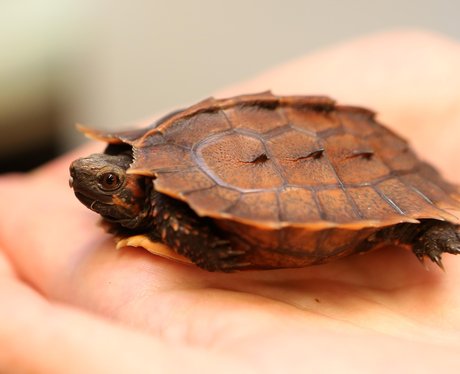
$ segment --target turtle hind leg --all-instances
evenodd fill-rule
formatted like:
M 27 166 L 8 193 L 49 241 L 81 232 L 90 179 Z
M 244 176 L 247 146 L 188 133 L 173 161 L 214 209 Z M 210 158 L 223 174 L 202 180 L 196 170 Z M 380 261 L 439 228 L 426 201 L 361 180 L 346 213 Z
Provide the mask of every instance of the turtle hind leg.
M 428 257 L 432 261 L 437 264 L 440 268 L 444 270 L 442 262 L 442 253 L 460 254 L 460 240 L 459 227 L 451 223 L 437 220 L 423 220 L 420 226 L 420 233 L 416 237 L 414 241 L 412 250 L 419 260 L 423 263 L 425 257 Z

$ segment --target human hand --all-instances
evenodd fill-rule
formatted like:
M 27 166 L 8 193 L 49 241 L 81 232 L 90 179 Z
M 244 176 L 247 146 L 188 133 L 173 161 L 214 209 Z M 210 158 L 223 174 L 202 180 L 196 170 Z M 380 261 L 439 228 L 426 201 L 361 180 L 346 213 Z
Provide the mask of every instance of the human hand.
M 5 176 L 0 182 L 0 204 L 3 214 L 0 226 L 0 371 L 66 372 L 177 371 L 262 371 L 266 372 L 345 371 L 387 372 L 389 368 L 415 372 L 439 370 L 444 367 L 454 370 L 460 349 L 460 294 L 456 289 L 460 274 L 460 258 L 445 256 L 446 275 L 436 269 L 425 270 L 411 253 L 393 247 L 310 268 L 228 274 L 208 273 L 195 267 L 169 261 L 135 248 L 115 250 L 113 240 L 97 226 L 98 217 L 80 204 L 67 185 L 69 162 L 103 146 L 92 144 L 25 175 Z M 434 162 L 451 181 L 460 182 L 455 162 L 460 131 L 460 78 L 455 74 L 460 62 L 460 45 L 431 35 L 415 33 L 390 33 L 357 40 L 303 58 L 266 73 L 254 80 L 221 92 L 220 96 L 272 89 L 275 94 L 327 94 L 343 103 L 363 105 L 378 110 L 380 119 L 411 140 L 420 156 Z

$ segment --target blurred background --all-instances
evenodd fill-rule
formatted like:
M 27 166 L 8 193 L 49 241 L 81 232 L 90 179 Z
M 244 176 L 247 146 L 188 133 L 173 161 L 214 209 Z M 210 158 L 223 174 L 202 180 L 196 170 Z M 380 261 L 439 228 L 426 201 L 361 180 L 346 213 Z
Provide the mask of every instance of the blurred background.
M 460 40 L 458 21 L 460 3 L 447 0 L 392 1 L 388 0 L 324 0 L 320 1 L 298 0 L 235 0 L 229 1 L 207 0 L 133 0 L 129 1 L 103 0 L 0 0 L 0 172 L 30 169 L 83 141 L 83 137 L 75 131 L 74 124 L 78 122 L 102 128 L 117 127 L 155 113 L 198 101 L 224 86 L 249 77 L 276 64 L 303 54 L 358 35 L 401 27 L 416 27 L 440 32 Z

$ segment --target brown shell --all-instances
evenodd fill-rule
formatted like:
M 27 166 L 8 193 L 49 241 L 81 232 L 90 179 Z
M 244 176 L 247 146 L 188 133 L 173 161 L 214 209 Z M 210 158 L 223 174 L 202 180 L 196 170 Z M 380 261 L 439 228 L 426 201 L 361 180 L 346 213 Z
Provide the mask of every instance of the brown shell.
M 336 227 L 355 229 L 384 226 L 404 222 L 415 222 L 421 218 L 433 218 L 460 223 L 451 212 L 460 210 L 457 187 L 447 182 L 429 165 L 420 161 L 404 140 L 377 122 L 373 112 L 363 108 L 337 105 L 328 97 L 304 96 L 275 96 L 268 92 L 219 100 L 210 98 L 189 108 L 166 117 L 148 128 L 120 133 L 106 133 L 82 128 L 88 136 L 112 143 L 128 143 L 134 147 L 134 161 L 129 172 L 155 177 L 155 187 L 158 191 L 187 202 L 197 214 L 246 224 L 261 228 L 297 227 L 315 230 Z

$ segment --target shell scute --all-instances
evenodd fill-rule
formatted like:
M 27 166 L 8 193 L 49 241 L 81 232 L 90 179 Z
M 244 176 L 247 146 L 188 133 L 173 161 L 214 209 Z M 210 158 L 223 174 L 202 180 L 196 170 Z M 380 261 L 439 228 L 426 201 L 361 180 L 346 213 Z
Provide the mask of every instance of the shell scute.
M 234 206 L 227 210 L 227 212 L 238 217 L 240 217 L 244 220 L 259 222 L 279 222 L 279 209 L 277 201 L 277 196 L 276 192 L 268 191 L 264 191 L 262 192 L 255 192 L 242 194 L 241 196 Z
M 283 110 L 289 124 L 294 127 L 302 131 L 305 131 L 312 134 L 316 134 L 322 132 L 335 129 L 339 129 L 341 125 L 340 121 L 335 112 L 323 111 L 319 111 L 307 106 L 305 107 L 284 107 Z
M 314 136 L 297 131 L 294 129 L 289 129 L 282 133 L 272 137 L 267 142 L 267 144 L 271 154 L 279 160 L 294 161 L 304 158 L 308 158 L 312 153 L 322 148 L 318 141 L 318 139 Z
M 171 191 L 171 194 L 177 193 L 175 191 L 179 190 L 181 194 L 191 191 L 208 189 L 215 186 L 215 182 L 212 180 L 198 168 L 190 168 L 192 169 L 184 170 L 179 172 L 175 171 L 171 172 L 158 172 L 157 177 L 154 183 L 156 189 L 165 191 L 170 190 L 170 186 L 174 186 L 174 190 Z
M 204 139 L 214 134 L 222 132 L 231 128 L 230 124 L 222 111 L 216 111 L 202 112 L 190 117 L 178 120 L 169 126 L 165 134 L 166 140 L 178 145 L 190 148 Z
M 354 201 L 341 189 L 325 189 L 317 192 L 317 197 L 320 204 L 324 219 L 331 222 L 344 223 L 356 221 L 362 219 L 362 216 L 357 208 L 354 204 Z
M 296 223 L 320 221 L 321 219 L 321 215 L 313 192 L 304 188 L 292 187 L 287 187 L 279 193 L 281 217 L 283 221 Z
M 411 174 L 403 175 L 401 178 L 404 183 L 408 185 L 412 186 L 412 188 L 417 190 L 419 194 L 424 196 L 426 200 L 441 207 L 452 207 L 458 204 L 458 200 L 451 196 L 446 194 L 446 192 L 438 185 L 434 181 L 427 178 L 423 178 L 419 173 L 413 173 Z
M 264 133 L 282 126 L 286 124 L 286 119 L 282 116 L 281 112 L 277 111 L 272 107 L 253 105 L 238 105 L 238 106 L 225 109 L 225 114 L 234 129 L 243 129 L 246 131 L 252 131 L 256 133 Z
M 390 170 L 380 158 L 380 154 L 375 152 L 367 142 L 351 134 L 341 134 L 328 137 L 325 141 L 325 146 L 328 151 L 328 156 L 331 163 L 342 183 L 347 184 L 356 184 L 369 183 L 379 178 L 385 177 L 390 174 Z
M 452 218 L 450 214 L 444 212 L 439 208 L 432 204 L 415 190 L 412 186 L 408 186 L 399 179 L 395 178 L 391 178 L 378 184 L 377 188 L 381 191 L 385 201 L 391 205 L 397 210 L 408 216 L 417 216 L 421 218 L 425 218 L 434 217 L 443 219 Z
M 200 215 L 206 215 L 210 212 L 218 212 L 223 213 L 227 211 L 230 207 L 234 205 L 240 197 L 241 193 L 235 190 L 215 185 L 213 188 L 197 190 L 187 193 L 187 201 L 192 205 L 200 207 L 196 212 Z
M 273 160 L 268 157 L 263 143 L 258 138 L 244 134 L 232 133 L 206 142 L 197 147 L 196 152 L 196 158 L 200 167 L 208 173 L 214 179 L 224 186 L 231 186 L 240 190 L 249 190 L 272 189 L 282 186 L 283 181 L 279 173 Z
M 390 168 L 395 171 L 405 171 L 414 169 L 420 162 L 414 152 L 409 147 L 406 141 L 400 138 L 396 138 L 391 132 L 383 131 L 369 138 L 368 141 L 371 146 L 379 155 L 383 162 Z
M 373 120 L 374 116 L 373 112 L 363 108 L 358 108 L 341 106 L 341 110 L 337 115 L 340 122 L 347 132 L 362 137 L 367 137 L 379 130 L 378 127 Z
M 185 148 L 171 144 L 156 144 L 152 146 L 145 146 L 141 148 L 134 148 L 134 160 L 128 172 L 133 173 L 146 173 L 149 175 L 155 175 L 158 171 L 171 170 L 185 170 L 195 166 L 190 151 Z
M 401 213 L 397 211 L 387 203 L 383 203 L 381 195 L 375 190 L 373 186 L 364 186 L 362 187 L 348 188 L 347 192 L 353 200 L 364 218 L 370 220 L 392 221 L 396 222 L 400 221 L 402 217 Z

